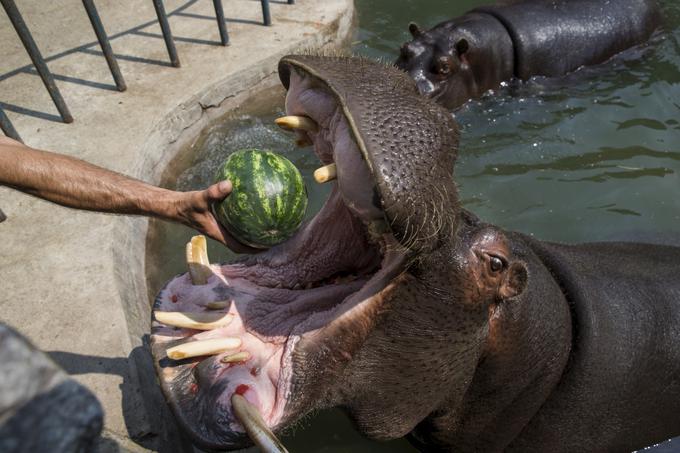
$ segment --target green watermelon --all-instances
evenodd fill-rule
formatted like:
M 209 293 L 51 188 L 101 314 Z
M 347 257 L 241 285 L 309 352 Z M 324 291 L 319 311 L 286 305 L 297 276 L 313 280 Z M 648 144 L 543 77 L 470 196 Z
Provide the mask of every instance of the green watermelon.
M 228 179 L 232 182 L 233 191 L 226 199 L 215 206 L 215 213 L 221 224 L 241 243 L 257 248 L 268 248 L 286 240 L 298 229 L 304 217 L 308 200 L 306 186 L 299 171 L 292 162 L 282 156 L 270 151 L 249 149 L 233 152 L 217 172 L 216 181 Z

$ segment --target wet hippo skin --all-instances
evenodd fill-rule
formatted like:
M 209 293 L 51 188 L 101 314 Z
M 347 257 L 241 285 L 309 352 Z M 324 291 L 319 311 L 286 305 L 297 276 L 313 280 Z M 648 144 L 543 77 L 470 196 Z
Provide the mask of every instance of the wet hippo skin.
M 420 95 L 407 73 L 366 59 L 294 55 L 281 59 L 279 75 L 287 90 L 286 113 L 313 121 L 317 126 L 295 131 L 300 142 L 310 143 L 321 164 L 336 163 L 338 178 L 320 212 L 287 241 L 271 249 L 228 264 L 209 266 L 210 275 L 205 284 L 194 284 L 187 273 L 172 279 L 157 295 L 155 311 L 210 312 L 233 318 L 227 326 L 201 332 L 152 320 L 152 347 L 161 386 L 177 419 L 196 444 L 207 449 L 236 449 L 249 443 L 233 407 L 233 394 L 250 401 L 272 431 L 283 432 L 315 410 L 332 407 L 344 408 L 364 436 L 380 440 L 407 436 L 422 451 L 490 452 L 628 452 L 680 435 L 680 247 L 624 242 L 567 245 L 544 242 L 485 223 L 460 205 L 454 174 L 459 132 L 451 113 L 432 100 Z M 166 350 L 204 340 L 239 340 L 239 347 L 212 355 L 172 360 Z M 237 363 L 230 356 L 247 352 Z
M 409 26 L 413 40 L 403 45 L 395 65 L 408 72 L 416 82 L 421 93 L 434 98 L 448 108 L 456 108 L 469 99 L 479 96 L 486 91 L 498 87 L 501 82 L 515 77 L 524 80 L 534 76 L 559 76 L 573 71 L 582 66 L 597 64 L 626 49 L 645 42 L 662 21 L 657 3 L 653 0 L 524 0 L 517 2 L 480 7 L 423 32 L 414 23 Z

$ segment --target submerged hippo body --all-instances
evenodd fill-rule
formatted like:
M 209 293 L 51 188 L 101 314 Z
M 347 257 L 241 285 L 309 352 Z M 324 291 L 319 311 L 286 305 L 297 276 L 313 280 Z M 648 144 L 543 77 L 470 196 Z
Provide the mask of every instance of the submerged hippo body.
M 433 97 L 447 108 L 454 108 L 514 77 L 525 80 L 533 76 L 561 76 L 583 66 L 600 63 L 626 49 L 645 42 L 660 23 L 660 14 L 656 0 L 523 0 L 518 2 L 480 7 L 452 20 L 444 22 L 422 33 L 414 23 L 409 26 L 413 40 L 403 45 L 396 66 L 408 72 L 416 82 L 422 94 Z
M 313 143 L 315 152 L 323 164 L 336 163 L 338 178 L 323 209 L 289 241 L 237 263 L 211 266 L 207 283 L 194 285 L 186 273 L 170 281 L 157 297 L 155 310 L 205 312 L 212 301 L 229 301 L 220 311 L 234 315 L 231 324 L 205 333 L 153 321 L 152 346 L 162 387 L 180 424 L 202 448 L 238 448 L 248 441 L 231 401 L 236 393 L 252 403 L 272 430 L 282 431 L 316 408 L 343 407 L 364 435 L 378 440 L 406 436 L 423 451 L 627 452 L 680 434 L 680 247 L 629 243 L 603 243 L 571 246 L 543 242 L 484 223 L 460 207 L 453 175 L 458 140 L 457 127 L 447 110 L 421 95 L 405 73 L 367 60 L 332 57 L 288 56 L 280 62 L 280 78 L 287 89 L 286 114 L 307 117 L 318 126 L 297 131 L 299 140 Z M 241 344 L 235 349 L 210 356 L 175 361 L 167 357 L 166 348 L 202 340 L 236 338 Z M 231 363 L 227 358 L 245 350 L 247 358 Z

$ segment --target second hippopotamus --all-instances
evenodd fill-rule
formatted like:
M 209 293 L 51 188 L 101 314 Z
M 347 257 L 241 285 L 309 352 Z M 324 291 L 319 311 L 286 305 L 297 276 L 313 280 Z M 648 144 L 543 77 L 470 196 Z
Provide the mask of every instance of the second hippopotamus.
M 430 30 L 422 31 L 412 22 L 408 28 L 414 39 L 402 45 L 396 66 L 408 72 L 415 81 L 421 94 L 432 97 L 450 110 L 491 89 L 497 88 L 501 82 L 515 77 L 525 80 L 533 76 L 559 76 L 575 70 L 581 66 L 597 64 L 626 49 L 645 42 L 660 25 L 660 11 L 655 0 L 525 0 L 517 2 L 479 7 L 461 16 L 439 24 Z

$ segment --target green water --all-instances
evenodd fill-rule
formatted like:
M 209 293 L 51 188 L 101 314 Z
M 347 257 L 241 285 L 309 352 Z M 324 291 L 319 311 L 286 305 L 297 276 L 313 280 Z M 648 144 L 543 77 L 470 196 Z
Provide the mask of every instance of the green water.
M 645 237 L 680 232 L 680 35 L 680 7 L 669 0 L 664 6 L 667 28 L 647 45 L 597 67 L 584 69 L 561 79 L 538 79 L 523 83 L 510 83 L 498 92 L 469 103 L 454 114 L 461 125 L 461 142 L 456 174 L 464 204 L 482 218 L 503 227 L 528 233 L 543 239 L 572 242 L 602 240 L 629 236 Z M 279 89 L 266 94 L 264 100 L 234 113 L 207 130 L 195 146 L 178 161 L 179 172 L 169 176 L 166 186 L 186 190 L 203 188 L 211 182 L 213 170 L 231 150 L 248 147 L 269 147 L 290 157 L 305 174 L 310 192 L 310 216 L 317 212 L 329 189 L 311 182 L 311 173 L 319 163 L 307 150 L 296 149 L 290 136 L 273 126 L 273 119 L 282 114 L 283 91 Z M 411 20 L 426 28 L 486 2 L 469 0 L 456 2 L 428 0 L 357 0 L 359 27 L 353 45 L 355 52 L 392 62 L 399 45 L 408 38 L 406 27 Z M 304 420 L 284 441 L 292 452 L 389 451 L 415 451 L 403 440 L 377 444 L 363 439 L 339 411 L 327 411 Z M 184 270 L 183 245 L 194 232 L 184 227 L 155 222 L 150 233 L 147 262 L 151 291 L 157 291 L 165 280 Z M 218 243 L 209 244 L 211 261 L 227 261 L 234 256 Z

